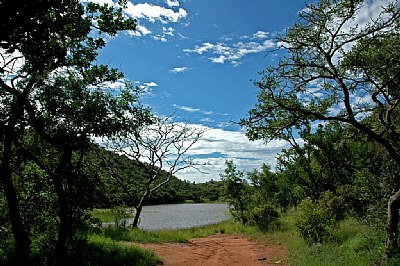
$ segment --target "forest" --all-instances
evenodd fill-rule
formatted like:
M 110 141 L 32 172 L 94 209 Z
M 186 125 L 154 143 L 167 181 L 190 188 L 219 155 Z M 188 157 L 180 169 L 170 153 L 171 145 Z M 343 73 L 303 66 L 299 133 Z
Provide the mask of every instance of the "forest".
M 299 211 L 295 223 L 298 233 L 307 245 L 323 245 L 332 240 L 341 222 L 347 219 L 354 219 L 381 232 L 382 261 L 400 257 L 399 234 L 400 184 L 398 175 L 400 168 L 400 97 L 398 90 L 400 79 L 400 13 L 398 1 L 388 4 L 374 21 L 365 25 L 353 24 L 357 13 L 369 1 L 323 0 L 309 5 L 300 13 L 298 22 L 277 38 L 282 56 L 279 62 L 260 73 L 260 80 L 253 82 L 258 91 L 258 102 L 239 123 L 245 129 L 250 140 L 284 140 L 291 145 L 278 154 L 276 169 L 265 164 L 249 172 L 240 171 L 233 160 L 227 160 L 225 171 L 207 183 L 196 183 L 177 179 L 176 172 L 191 167 L 198 167 L 187 151 L 201 138 L 204 131 L 169 117 L 156 117 L 150 108 L 140 103 L 141 88 L 124 79 L 124 74 L 117 69 L 97 63 L 98 51 L 105 47 L 106 39 L 124 31 L 137 29 L 136 21 L 123 15 L 124 0 L 118 1 L 120 8 L 71 0 L 24 0 L 17 6 L 9 1 L 0 1 L 0 10 L 7 10 L 7 14 L 0 16 L 0 180 L 0 263 L 6 265 L 126 265 L 115 262 L 102 263 L 95 254 L 113 252 L 94 242 L 98 220 L 92 216 L 93 209 L 124 207 L 133 207 L 135 211 L 133 227 L 137 227 L 142 206 L 150 204 L 197 202 L 228 202 L 232 218 L 243 225 L 256 226 L 262 233 L 280 229 L 281 220 L 294 210 Z M 109 85 L 122 80 L 118 88 Z

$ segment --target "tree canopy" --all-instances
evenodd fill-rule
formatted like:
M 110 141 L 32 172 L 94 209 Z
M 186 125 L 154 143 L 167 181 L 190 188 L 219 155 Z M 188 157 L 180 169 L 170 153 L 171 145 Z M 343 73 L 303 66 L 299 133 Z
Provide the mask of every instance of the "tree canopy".
M 322 0 L 317 3 L 308 5 L 299 15 L 299 21 L 276 39 L 280 45 L 279 50 L 283 55 L 278 63 L 261 72 L 262 78 L 254 84 L 258 87 L 258 102 L 254 108 L 249 111 L 247 118 L 241 120 L 241 125 L 247 128 L 247 134 L 250 139 L 263 139 L 267 141 L 276 138 L 290 139 L 295 130 L 302 130 L 322 122 L 336 121 L 350 125 L 381 145 L 396 163 L 400 164 L 399 128 L 397 121 L 400 100 L 397 92 L 399 84 L 398 45 L 400 9 L 398 1 L 392 1 L 384 6 L 375 6 L 374 14 L 367 21 L 360 19 L 361 14 L 372 7 L 370 1 L 330 0 Z M 397 223 L 388 223 L 387 254 L 392 254 L 398 242 L 393 242 L 392 237 L 397 238 Z M 398 209 L 389 212 L 389 220 L 397 221 Z
M 138 102 L 139 91 L 123 79 L 123 74 L 118 70 L 96 63 L 97 51 L 106 45 L 105 36 L 113 36 L 120 30 L 134 30 L 136 26 L 135 20 L 123 16 L 122 8 L 127 1 L 119 1 L 119 8 L 74 0 L 47 0 L 43 1 L 21 1 L 17 4 L 9 1 L 1 1 L 0 36 L 0 135 L 1 139 L 0 148 L 1 156 L 0 175 L 15 243 L 16 257 L 22 265 L 28 263 L 30 256 L 30 222 L 22 212 L 21 203 L 25 184 L 17 181 L 35 172 L 38 176 L 50 179 L 56 201 L 57 231 L 54 248 L 49 254 L 54 254 L 56 264 L 67 264 L 68 243 L 73 238 L 78 227 L 84 225 L 85 210 L 90 206 L 82 203 L 85 197 L 90 194 L 90 182 L 96 182 L 84 155 L 95 137 L 111 137 L 131 130 L 140 124 L 150 123 L 150 112 Z M 113 90 L 109 84 L 119 82 L 119 88 Z M 23 170 L 29 168 L 34 172 L 28 173 Z M 41 181 L 32 179 L 30 184 Z

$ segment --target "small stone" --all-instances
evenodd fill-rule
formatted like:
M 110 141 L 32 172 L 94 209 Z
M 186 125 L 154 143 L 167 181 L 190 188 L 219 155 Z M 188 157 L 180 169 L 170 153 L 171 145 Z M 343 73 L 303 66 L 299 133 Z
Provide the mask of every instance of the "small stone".
M 262 257 L 258 258 L 259 261 L 263 261 L 267 259 L 268 258 Z

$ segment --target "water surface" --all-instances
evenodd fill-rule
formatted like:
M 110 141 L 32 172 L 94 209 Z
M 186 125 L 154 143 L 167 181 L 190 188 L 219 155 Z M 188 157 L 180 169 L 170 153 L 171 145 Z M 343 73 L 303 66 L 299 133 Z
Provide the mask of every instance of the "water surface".
M 188 228 L 202 226 L 217 223 L 228 219 L 227 213 L 228 209 L 228 204 L 219 204 L 199 203 L 197 204 L 169 204 L 161 205 L 145 206 L 142 211 L 139 227 L 145 230 L 172 229 Z M 131 219 L 128 224 L 132 223 Z

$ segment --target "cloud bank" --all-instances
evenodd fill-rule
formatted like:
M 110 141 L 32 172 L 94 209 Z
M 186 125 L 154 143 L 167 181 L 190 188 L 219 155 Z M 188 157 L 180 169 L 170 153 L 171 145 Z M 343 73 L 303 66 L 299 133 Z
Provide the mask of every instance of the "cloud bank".
M 178 0 L 167 0 L 166 3 L 167 7 L 148 3 L 139 3 L 135 4 L 131 1 L 127 1 L 126 7 L 123 10 L 126 16 L 136 19 L 138 23 L 136 31 L 129 31 L 128 34 L 132 36 L 138 37 L 150 35 L 153 39 L 162 41 L 163 42 L 167 42 L 169 36 L 174 36 L 174 29 L 171 25 L 187 18 L 188 14 L 186 10 L 179 7 L 180 5 Z M 81 0 L 81 2 L 94 2 L 103 5 L 107 5 L 115 7 L 119 7 L 118 3 L 112 0 Z
M 221 129 L 203 127 L 206 131 L 203 136 L 193 147 L 188 153 L 194 158 L 195 162 L 199 164 L 199 169 L 201 172 L 191 168 L 183 170 L 177 173 L 177 177 L 185 180 L 199 182 L 205 182 L 211 179 L 216 180 L 220 180 L 220 174 L 225 170 L 225 161 L 229 159 L 234 161 L 237 166 L 238 170 L 245 171 L 250 171 L 255 168 L 260 168 L 263 163 L 271 165 L 273 170 L 276 165 L 276 155 L 284 148 L 289 148 L 289 143 L 279 140 L 269 142 L 266 146 L 263 141 L 249 141 L 243 131 L 229 131 Z

